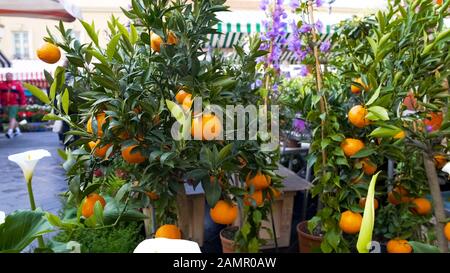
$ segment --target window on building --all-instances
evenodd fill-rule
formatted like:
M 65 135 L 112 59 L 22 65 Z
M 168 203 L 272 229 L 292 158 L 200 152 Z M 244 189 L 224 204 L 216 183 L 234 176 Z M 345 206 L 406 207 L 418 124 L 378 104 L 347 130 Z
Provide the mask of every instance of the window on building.
M 16 31 L 18 32 L 13 32 L 14 50 L 14 58 L 17 59 L 29 59 L 30 57 L 29 39 L 29 35 L 28 32 L 24 31 Z

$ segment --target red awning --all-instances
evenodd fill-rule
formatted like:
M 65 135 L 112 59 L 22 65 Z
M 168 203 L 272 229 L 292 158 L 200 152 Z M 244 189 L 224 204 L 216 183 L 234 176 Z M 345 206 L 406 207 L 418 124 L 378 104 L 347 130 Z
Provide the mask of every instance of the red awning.
M 67 22 L 72 22 L 77 18 L 81 18 L 81 13 L 78 7 L 77 7 L 70 2 L 66 0 L 0 0 L 0 16 L 7 16 L 22 17 L 37 18 L 46 19 L 61 20 Z

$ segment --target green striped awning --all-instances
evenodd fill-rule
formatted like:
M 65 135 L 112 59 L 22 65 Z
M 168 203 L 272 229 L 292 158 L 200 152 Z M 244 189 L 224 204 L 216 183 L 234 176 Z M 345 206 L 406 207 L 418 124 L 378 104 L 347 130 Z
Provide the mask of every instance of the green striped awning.
M 219 22 L 217 25 L 218 34 L 210 34 L 209 41 L 209 47 L 214 48 L 221 49 L 219 48 L 227 49 L 231 48 L 235 45 L 242 41 L 250 35 L 253 35 L 257 33 L 261 33 L 265 31 L 264 26 L 260 23 L 231 23 Z M 285 49 L 281 57 L 281 62 L 287 62 L 291 63 L 295 62 L 295 58 L 294 53 Z M 329 38 L 333 32 L 333 27 L 330 25 L 326 25 L 324 33 L 321 33 L 321 40 L 325 40 Z M 286 29 L 287 34 L 285 38 L 288 39 L 291 34 L 291 29 Z

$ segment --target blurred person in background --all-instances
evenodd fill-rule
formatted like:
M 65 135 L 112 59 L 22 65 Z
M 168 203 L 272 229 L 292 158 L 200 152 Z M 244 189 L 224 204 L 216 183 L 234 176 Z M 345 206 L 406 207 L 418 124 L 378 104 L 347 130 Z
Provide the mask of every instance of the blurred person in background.
M 10 139 L 21 134 L 17 120 L 18 110 L 19 112 L 19 107 L 24 107 L 26 104 L 26 99 L 25 95 L 24 90 L 20 81 L 13 80 L 13 73 L 6 73 L 6 81 L 0 82 L 0 103 L 9 120 L 9 124 L 8 129 L 6 133 L 6 137 Z

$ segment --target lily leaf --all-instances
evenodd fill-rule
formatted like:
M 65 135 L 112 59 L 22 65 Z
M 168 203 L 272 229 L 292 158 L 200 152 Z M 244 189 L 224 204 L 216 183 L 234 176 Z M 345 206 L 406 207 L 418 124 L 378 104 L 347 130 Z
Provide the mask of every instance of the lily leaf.
M 376 181 L 378 176 L 380 172 L 379 172 L 373 176 L 371 181 L 369 187 L 366 199 L 366 203 L 364 211 L 362 223 L 358 238 L 357 245 L 357 249 L 359 253 L 368 253 L 370 249 L 370 245 L 372 240 L 372 235 L 374 226 L 375 216 L 374 202 L 375 188 Z
M 34 241 L 38 237 L 46 233 L 52 232 L 53 230 L 51 226 L 44 216 L 45 216 L 45 212 L 39 210 L 33 211 L 26 211 L 20 210 L 14 212 L 6 217 L 4 223 L 0 225 L 0 253 L 17 253 L 21 251 Z

